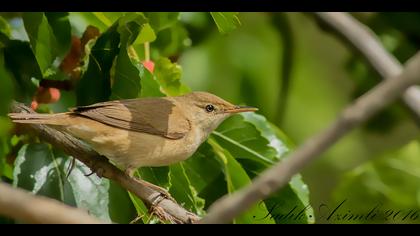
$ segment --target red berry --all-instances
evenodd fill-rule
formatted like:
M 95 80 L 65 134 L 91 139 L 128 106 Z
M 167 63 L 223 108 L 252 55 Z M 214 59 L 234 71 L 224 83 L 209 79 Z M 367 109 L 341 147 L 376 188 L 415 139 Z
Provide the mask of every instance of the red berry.
M 142 62 L 145 68 L 148 69 L 152 74 L 154 71 L 154 66 L 155 66 L 153 61 L 149 60 L 148 61 L 144 61 Z
M 31 103 L 31 107 L 34 111 L 35 110 L 37 109 L 39 104 L 38 103 L 37 101 L 33 100 Z
M 56 88 L 45 88 L 41 86 L 40 86 L 36 92 L 34 100 L 38 102 L 39 103 L 53 103 L 58 101 L 60 97 L 60 90 Z
M 49 88 L 50 99 L 49 103 L 54 103 L 58 101 L 60 97 L 60 90 L 56 88 Z

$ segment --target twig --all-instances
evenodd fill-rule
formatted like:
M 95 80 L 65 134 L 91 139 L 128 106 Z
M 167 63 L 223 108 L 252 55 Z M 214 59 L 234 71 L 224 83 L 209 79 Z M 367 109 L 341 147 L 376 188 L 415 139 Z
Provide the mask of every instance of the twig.
M 293 32 L 288 18 L 285 13 L 272 13 L 272 23 L 277 29 L 279 31 L 283 46 L 281 51 L 282 53 L 281 68 L 279 76 L 281 81 L 281 88 L 277 98 L 277 102 L 278 108 L 275 114 L 275 120 L 278 124 L 282 124 L 287 110 L 287 103 L 289 95 L 289 91 L 291 87 L 291 77 L 293 69 L 295 56 L 294 55 L 295 52 L 294 47 Z
M 54 199 L 47 198 L 42 196 L 36 196 L 24 190 L 14 188 L 4 183 L 0 183 L 0 214 L 26 223 L 62 224 L 98 224 L 105 223 L 91 216 L 86 212 L 79 209 L 68 206 Z
M 289 182 L 293 175 L 297 174 L 304 167 L 316 158 L 320 154 L 330 147 L 342 137 L 355 127 L 397 99 L 406 89 L 415 84 L 420 83 L 420 51 L 413 58 L 409 60 L 404 71 L 396 78 L 385 80 L 349 105 L 329 128 L 317 135 L 311 138 L 283 161 L 277 164 L 265 171 L 253 181 L 251 185 L 229 196 L 224 196 L 213 204 L 209 209 L 208 214 L 198 223 L 226 223 L 231 221 L 232 219 L 248 209 L 258 201 L 267 197 Z
M 366 26 L 347 13 L 337 12 L 318 12 L 314 14 L 321 22 L 325 23 L 332 32 L 338 35 L 342 39 L 354 47 L 371 65 L 382 77 L 383 79 L 394 78 L 402 72 L 403 68 L 400 62 L 391 54 L 385 50 L 377 36 Z M 402 98 L 405 103 L 410 109 L 415 117 L 417 124 L 420 124 L 420 88 L 417 84 L 407 89 Z
M 199 217 L 183 208 L 171 199 L 162 198 L 159 192 L 147 186 L 141 181 L 130 177 L 113 165 L 104 157 L 100 155 L 85 144 L 69 134 L 54 129 L 45 125 L 33 124 L 25 124 L 37 134 L 42 139 L 50 143 L 54 146 L 62 149 L 68 154 L 78 159 L 101 176 L 112 180 L 120 184 L 121 186 L 134 194 L 144 201 L 146 205 L 161 209 L 166 213 L 158 216 L 165 216 L 160 220 L 180 223 L 191 223 L 199 220 Z M 19 112 L 34 113 L 34 111 L 21 103 L 13 102 L 12 107 L 12 112 Z

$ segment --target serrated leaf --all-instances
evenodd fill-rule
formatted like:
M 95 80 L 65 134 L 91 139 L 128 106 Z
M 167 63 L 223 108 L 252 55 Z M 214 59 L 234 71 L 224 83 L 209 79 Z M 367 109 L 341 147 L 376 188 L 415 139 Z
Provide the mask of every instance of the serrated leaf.
M 231 193 L 236 191 L 251 183 L 251 179 L 246 172 L 242 166 L 236 160 L 227 149 L 225 149 L 212 139 L 209 139 L 209 143 L 213 148 L 216 154 L 220 158 L 220 162 L 223 168 L 227 185 L 228 192 Z M 234 219 L 234 223 L 245 224 L 255 223 L 255 218 L 260 218 L 260 224 L 272 224 L 276 222 L 270 218 L 264 218 L 264 216 L 269 215 L 269 213 L 263 201 L 258 205 L 254 206 L 249 209 L 244 213 Z
M 181 67 L 177 64 L 172 62 L 167 58 L 159 58 L 156 62 L 155 71 L 154 73 L 159 84 L 164 93 L 169 96 L 177 96 L 185 94 L 192 91 L 188 87 L 181 82 L 182 71 Z
M 169 190 L 170 194 L 178 201 L 182 203 L 185 208 L 198 214 L 199 215 L 203 215 L 204 200 L 198 196 L 198 194 L 191 182 L 191 181 L 187 175 L 183 163 L 178 163 L 170 166 L 170 182 L 171 186 Z
M 271 217 L 275 219 L 277 223 L 285 224 L 288 223 L 314 223 L 314 213 L 309 201 L 309 191 L 308 186 L 304 183 L 300 174 L 296 174 L 291 180 L 288 185 L 281 190 L 277 192 L 272 196 L 264 201 L 269 209 L 270 209 Z M 275 126 L 266 120 L 266 118 L 260 115 L 253 113 L 243 113 L 241 115 L 245 121 L 252 123 L 261 133 L 261 135 L 269 141 L 268 145 L 275 149 L 278 154 L 280 160 L 285 157 L 293 145 L 289 138 L 280 130 Z M 290 212 L 295 215 L 292 217 L 286 217 Z M 260 171 L 256 171 L 256 173 L 260 173 L 263 169 Z M 252 171 L 252 168 L 249 168 L 248 171 Z
M 250 177 L 253 178 L 276 162 L 281 160 L 290 150 L 290 140 L 262 116 L 254 113 L 245 113 L 232 117 L 225 121 L 212 135 L 220 146 L 230 152 L 241 165 Z M 312 223 L 314 220 L 313 210 L 309 203 L 309 193 L 308 188 L 299 175 L 295 175 L 289 183 L 289 184 L 264 201 L 271 214 L 268 214 L 266 217 L 254 219 L 257 224 L 259 220 L 272 219 L 279 223 Z M 293 212 L 296 217 L 284 217 L 288 212 Z
M 13 184 L 18 187 L 26 189 L 36 194 L 50 197 L 79 208 L 85 209 L 91 214 L 105 221 L 110 222 L 128 223 L 135 215 L 135 210 L 125 190 L 106 179 L 101 179 L 95 176 L 86 177 L 85 174 L 91 173 L 89 168 L 77 161 L 74 169 L 68 179 L 65 178 L 65 174 L 70 163 L 69 157 L 62 152 L 57 150 L 51 150 L 47 144 L 41 143 L 24 145 L 19 152 L 15 164 Z
M 289 152 L 291 147 L 293 147 L 293 144 L 289 138 L 279 129 L 274 125 L 269 122 L 264 116 L 253 113 L 242 113 L 241 115 L 245 121 L 251 123 L 260 131 L 261 135 L 269 141 L 269 146 L 275 149 L 277 153 L 277 157 L 282 158 Z
M 279 160 L 282 153 L 277 153 L 275 149 L 269 146 L 269 141 L 261 136 L 260 131 L 256 129 L 252 123 L 248 122 L 240 115 L 236 115 L 229 118 L 220 125 L 212 134 L 221 145 L 229 150 L 234 154 L 236 158 L 253 160 L 268 166 Z
M 235 29 L 241 25 L 240 21 L 238 17 L 239 13 L 237 12 L 211 12 L 210 14 L 215 22 L 220 33 L 225 34 Z

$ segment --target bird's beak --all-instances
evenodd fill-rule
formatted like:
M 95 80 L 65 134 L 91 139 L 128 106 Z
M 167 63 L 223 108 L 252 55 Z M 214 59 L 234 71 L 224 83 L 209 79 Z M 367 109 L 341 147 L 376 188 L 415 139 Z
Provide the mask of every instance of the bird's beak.
M 231 109 L 225 110 L 226 113 L 234 113 L 249 112 L 253 112 L 258 110 L 258 108 L 247 106 L 235 106 L 235 107 Z

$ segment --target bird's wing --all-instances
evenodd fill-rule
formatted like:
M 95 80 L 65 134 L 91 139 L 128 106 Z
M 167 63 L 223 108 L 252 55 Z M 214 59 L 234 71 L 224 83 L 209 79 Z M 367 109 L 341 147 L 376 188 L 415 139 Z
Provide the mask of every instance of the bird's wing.
M 98 103 L 91 105 L 78 107 L 71 109 L 71 114 L 73 114 L 89 118 L 99 122 L 119 128 L 137 132 L 141 132 L 155 135 L 159 135 L 171 139 L 179 139 L 185 136 L 191 128 L 190 122 L 178 106 L 176 106 L 171 100 L 163 98 L 149 98 L 147 99 L 134 99 L 120 100 Z

